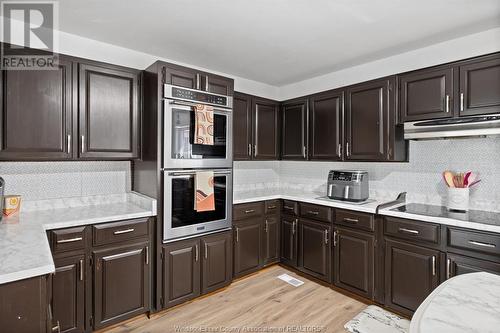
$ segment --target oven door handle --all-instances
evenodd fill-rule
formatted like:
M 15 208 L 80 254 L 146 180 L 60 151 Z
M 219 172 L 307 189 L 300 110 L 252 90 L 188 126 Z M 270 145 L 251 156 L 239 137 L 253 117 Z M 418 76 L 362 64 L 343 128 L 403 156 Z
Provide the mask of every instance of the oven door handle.
M 179 176 L 194 175 L 198 172 L 200 172 L 200 170 L 184 170 L 182 171 L 174 171 L 168 172 L 168 176 L 172 176 L 174 177 Z M 230 174 L 233 172 L 229 169 L 226 169 L 222 170 L 213 170 L 213 173 L 217 175 L 222 174 Z
M 169 100 L 167 103 L 171 105 L 176 105 L 188 107 L 195 107 L 200 104 L 195 103 L 185 102 L 183 101 Z M 214 108 L 214 112 L 218 112 L 227 113 L 231 112 L 231 109 L 228 109 L 220 108 L 211 104 L 205 104 L 211 106 Z

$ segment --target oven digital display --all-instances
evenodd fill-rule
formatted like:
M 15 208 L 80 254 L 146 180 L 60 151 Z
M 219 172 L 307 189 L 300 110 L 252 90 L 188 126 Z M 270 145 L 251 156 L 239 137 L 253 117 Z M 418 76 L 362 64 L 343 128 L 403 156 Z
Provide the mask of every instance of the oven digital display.
M 216 105 L 227 106 L 227 97 L 196 91 L 174 87 L 172 87 L 172 97 L 177 98 L 203 103 L 207 103 Z

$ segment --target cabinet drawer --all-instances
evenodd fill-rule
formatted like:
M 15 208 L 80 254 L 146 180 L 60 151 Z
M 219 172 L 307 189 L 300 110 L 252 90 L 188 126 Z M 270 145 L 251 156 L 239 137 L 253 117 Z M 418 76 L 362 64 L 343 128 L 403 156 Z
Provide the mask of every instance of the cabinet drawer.
M 233 209 L 233 220 L 239 220 L 263 215 L 264 211 L 264 207 L 263 202 L 252 202 L 254 203 L 239 204 L 234 206 Z
M 298 203 L 293 201 L 287 200 L 283 200 L 283 204 L 282 209 L 283 212 L 288 214 L 297 215 L 299 214 L 299 210 Z
M 79 250 L 85 248 L 86 240 L 85 225 L 80 227 L 68 228 L 64 229 L 54 230 L 50 231 L 51 237 L 51 241 L 52 252 L 55 253 L 73 250 Z
M 433 224 L 425 222 L 419 222 L 415 221 L 398 219 L 394 218 L 386 217 L 385 222 L 385 234 L 396 238 L 430 242 L 430 243 L 439 244 L 440 226 L 439 224 Z
M 448 238 L 447 236 L 448 247 L 462 249 L 471 251 L 476 252 L 480 252 L 500 256 L 500 235 L 496 235 L 492 234 L 477 232 L 452 228 L 448 228 Z
M 315 219 L 322 221 L 328 222 L 332 222 L 333 220 L 333 213 L 331 208 L 329 207 L 310 204 L 304 203 L 300 203 L 300 216 Z
M 140 237 L 148 237 L 148 219 L 133 219 L 135 220 L 122 221 L 111 223 L 107 223 L 95 225 L 92 226 L 93 241 L 93 245 L 96 246 L 123 241 Z
M 346 226 L 357 229 L 370 231 L 374 231 L 374 216 L 371 214 L 339 209 L 336 209 L 335 216 L 335 223 L 341 225 Z
M 267 200 L 269 201 L 265 201 L 265 214 L 274 214 L 279 212 L 280 208 L 280 200 Z

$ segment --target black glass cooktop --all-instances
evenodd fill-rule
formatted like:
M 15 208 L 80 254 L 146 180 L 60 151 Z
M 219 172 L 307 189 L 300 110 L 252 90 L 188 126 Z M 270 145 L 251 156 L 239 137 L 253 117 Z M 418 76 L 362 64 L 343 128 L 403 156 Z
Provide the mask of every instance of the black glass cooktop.
M 410 203 L 405 205 L 390 209 L 393 211 L 403 212 L 413 214 L 435 217 L 447 218 L 461 220 L 469 222 L 500 226 L 500 213 L 496 212 L 492 212 L 475 210 L 470 210 L 467 212 L 463 212 L 449 211 L 446 207 L 414 203 Z

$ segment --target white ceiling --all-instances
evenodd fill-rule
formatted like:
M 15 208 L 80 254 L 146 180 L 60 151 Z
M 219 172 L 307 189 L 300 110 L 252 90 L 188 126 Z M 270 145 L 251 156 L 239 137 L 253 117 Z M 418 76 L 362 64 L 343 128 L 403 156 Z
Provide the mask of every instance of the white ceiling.
M 70 33 L 186 63 L 273 85 L 280 86 L 366 62 L 382 58 L 450 39 L 500 26 L 500 0 L 218 0 L 61 0 L 60 5 L 60 30 Z

